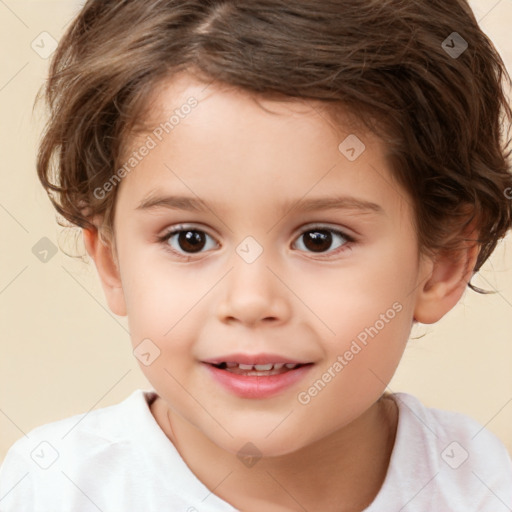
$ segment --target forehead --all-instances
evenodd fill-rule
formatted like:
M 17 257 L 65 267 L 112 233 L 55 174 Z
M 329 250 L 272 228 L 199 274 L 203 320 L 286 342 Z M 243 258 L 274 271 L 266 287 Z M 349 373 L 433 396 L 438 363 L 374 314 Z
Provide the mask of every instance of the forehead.
M 330 130 L 337 140 L 344 133 L 364 131 L 363 124 L 354 113 L 344 110 L 339 105 L 336 109 L 332 103 L 313 99 L 288 96 L 271 92 L 263 94 L 241 89 L 233 85 L 213 81 L 205 82 L 191 72 L 181 72 L 169 79 L 163 80 L 156 84 L 152 92 L 145 102 L 144 113 L 138 121 L 136 133 L 139 137 L 152 133 L 164 124 L 172 132 L 179 126 L 194 124 L 195 129 L 202 127 L 206 130 L 212 126 L 233 124 L 244 125 L 247 121 L 254 125 L 257 119 L 267 122 L 266 130 L 271 129 L 271 124 L 279 123 L 286 124 L 294 123 L 295 131 L 301 126 L 312 125 L 325 136 L 325 132 Z M 343 113 L 343 125 L 340 130 L 340 122 L 334 122 L 335 112 L 339 115 L 340 109 Z M 209 108 L 200 108 L 207 103 Z M 295 122 L 300 118 L 300 123 Z
M 254 196 L 259 191 L 269 199 L 280 200 L 282 210 L 301 197 L 331 194 L 334 183 L 346 184 L 352 188 L 356 182 L 363 188 L 364 182 L 373 181 L 373 204 L 389 191 L 404 197 L 404 193 L 394 181 L 386 158 L 386 148 L 379 138 L 367 131 L 354 133 L 354 119 L 348 115 L 343 125 L 335 125 L 329 115 L 327 103 L 297 98 L 266 98 L 222 84 L 202 82 L 189 74 L 183 74 L 158 85 L 148 103 L 147 114 L 144 119 L 144 127 L 133 140 L 125 159 L 150 139 L 153 148 L 135 167 L 125 181 L 129 182 L 130 196 L 138 201 L 136 207 L 151 198 L 155 199 L 161 189 L 173 190 L 177 196 L 211 196 L 212 202 L 226 202 L 226 191 L 235 192 L 240 201 L 244 201 L 244 188 Z M 349 159 L 355 152 L 362 154 L 355 160 Z M 236 202 L 236 198 L 231 192 L 228 199 Z M 358 197 L 364 203 L 365 197 Z

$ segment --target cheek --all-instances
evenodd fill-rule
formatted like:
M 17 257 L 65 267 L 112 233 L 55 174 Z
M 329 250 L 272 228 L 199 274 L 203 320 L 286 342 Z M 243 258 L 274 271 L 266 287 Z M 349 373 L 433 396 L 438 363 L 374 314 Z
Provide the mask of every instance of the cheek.
M 381 331 L 391 331 L 390 326 L 399 330 L 397 325 L 412 322 L 412 314 L 415 285 L 418 271 L 416 263 L 417 256 L 413 248 L 402 247 L 398 251 L 392 243 L 382 243 L 372 251 L 361 251 L 360 258 L 356 251 L 350 257 L 354 259 L 346 268 L 334 269 L 317 274 L 314 279 L 305 279 L 306 286 L 301 293 L 308 298 L 308 307 L 326 324 L 322 331 L 326 333 L 326 339 L 332 347 L 341 340 L 352 340 L 361 332 L 377 323 Z M 381 315 L 384 315 L 385 329 L 382 329 Z M 400 314 L 396 314 L 396 309 L 401 309 Z
M 314 430 L 326 432 L 333 431 L 340 426 L 340 420 L 347 424 L 356 419 L 382 395 L 396 370 L 406 345 L 410 333 L 412 312 L 410 307 L 398 301 L 393 302 L 373 303 L 362 296 L 346 302 L 344 311 L 339 310 L 337 316 L 331 318 L 337 335 L 323 338 L 326 352 L 325 362 L 312 379 L 305 383 L 297 397 L 297 401 L 305 410 Z
M 189 347 L 189 340 L 193 338 L 197 323 L 191 321 L 201 308 L 201 297 L 205 295 L 211 287 L 206 283 L 194 282 L 194 273 L 174 267 L 170 273 L 170 265 L 159 262 L 139 259 L 133 254 L 125 260 L 124 268 L 127 279 L 122 279 L 131 338 L 134 347 L 144 339 L 151 339 L 158 347 L 164 356 L 172 345 L 172 353 L 178 355 Z
M 362 404 L 379 397 L 392 377 L 402 356 L 411 330 L 414 305 L 414 286 L 417 276 L 416 254 L 414 246 L 404 246 L 388 241 L 373 252 L 365 253 L 363 258 L 348 269 L 326 273 L 315 280 L 315 286 L 308 280 L 310 289 L 306 294 L 312 300 L 308 305 L 329 329 L 322 327 L 324 349 L 326 356 L 319 384 L 311 389 L 314 396 L 314 406 L 337 409 L 336 404 L 344 404 L 347 408 L 347 413 L 356 415 Z M 313 397 L 306 391 L 305 401 Z
M 133 267 L 130 280 L 125 289 L 127 299 L 128 319 L 131 341 L 135 356 L 138 361 L 140 369 L 151 384 L 167 401 L 179 409 L 193 409 L 194 404 L 187 393 L 183 393 L 183 386 L 188 387 L 189 376 L 193 374 L 194 367 L 197 363 L 194 356 L 194 347 L 201 325 L 197 320 L 199 316 L 207 314 L 200 298 L 209 291 L 205 284 L 201 286 L 191 284 L 191 274 L 174 270 L 170 276 L 169 270 L 157 265 L 146 265 L 143 272 L 134 272 L 138 266 Z

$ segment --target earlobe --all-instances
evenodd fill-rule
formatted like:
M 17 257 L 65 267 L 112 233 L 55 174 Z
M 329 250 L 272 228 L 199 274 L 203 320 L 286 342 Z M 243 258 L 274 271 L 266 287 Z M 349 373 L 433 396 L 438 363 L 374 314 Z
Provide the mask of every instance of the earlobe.
M 97 229 L 83 229 L 84 244 L 87 251 L 95 263 L 98 273 L 109 307 L 113 313 L 119 316 L 126 316 L 126 307 L 120 274 L 118 265 L 115 259 L 111 245 L 102 240 Z
M 416 304 L 414 312 L 414 320 L 421 323 L 430 324 L 437 322 L 458 303 L 472 277 L 479 251 L 479 245 L 474 242 L 468 242 L 466 246 L 459 251 L 454 251 L 438 253 L 435 259 L 430 262 L 430 271 L 427 279 L 422 282 L 418 289 Z

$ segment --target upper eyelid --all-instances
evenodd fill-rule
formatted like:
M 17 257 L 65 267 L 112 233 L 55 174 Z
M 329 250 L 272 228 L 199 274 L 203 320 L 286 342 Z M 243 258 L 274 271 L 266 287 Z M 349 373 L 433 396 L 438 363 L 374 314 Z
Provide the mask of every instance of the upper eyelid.
M 206 233 L 209 236 L 213 238 L 217 238 L 211 234 L 209 230 L 205 228 L 191 224 L 190 225 L 186 224 L 179 224 L 172 227 L 165 229 L 162 237 L 167 237 L 187 230 L 192 231 L 198 231 Z
M 330 231 L 339 233 L 343 235 L 352 238 L 356 237 L 350 233 L 353 231 L 343 227 L 334 226 L 329 223 L 313 223 L 311 224 L 307 224 L 294 233 L 301 234 L 316 229 Z
M 356 237 L 347 231 L 353 232 L 354 231 L 347 228 L 334 226 L 329 223 L 311 223 L 313 224 L 308 224 L 293 232 L 297 235 L 313 230 L 313 229 L 326 230 L 340 233 L 351 238 L 355 238 Z M 188 230 L 195 231 L 201 231 L 215 238 L 214 236 L 209 233 L 208 229 L 197 225 L 182 223 L 166 229 L 163 236 L 166 236 Z

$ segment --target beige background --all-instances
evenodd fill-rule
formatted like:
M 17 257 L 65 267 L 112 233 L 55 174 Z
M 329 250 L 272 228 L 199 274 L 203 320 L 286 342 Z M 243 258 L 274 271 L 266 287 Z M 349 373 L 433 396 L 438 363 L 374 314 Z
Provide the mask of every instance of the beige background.
M 45 237 L 69 250 L 73 250 L 73 236 L 62 234 L 48 199 L 36 178 L 34 166 L 36 141 L 41 127 L 41 115 L 32 115 L 32 104 L 37 90 L 44 80 L 48 61 L 40 57 L 30 46 L 44 30 L 57 40 L 79 4 L 68 0 L 1 0 L 0 5 L 0 110 L 1 114 L 0 137 L 1 151 L 0 224 L 2 236 L 0 280 L 0 461 L 12 443 L 38 425 L 119 402 L 138 387 L 149 387 L 132 354 L 126 328 L 126 320 L 115 317 L 108 311 L 93 263 L 86 265 L 59 252 L 45 264 L 32 253 L 33 246 Z M 481 296 L 469 291 L 451 313 L 435 326 L 420 326 L 413 334 L 424 336 L 411 342 L 389 389 L 416 394 L 426 405 L 456 410 L 473 417 L 497 434 L 512 453 L 512 242 L 509 236 L 475 280 L 476 285 L 499 290 L 495 295 Z M 488 32 L 512 71 L 512 0 L 473 0 L 472 5 L 484 31 Z

